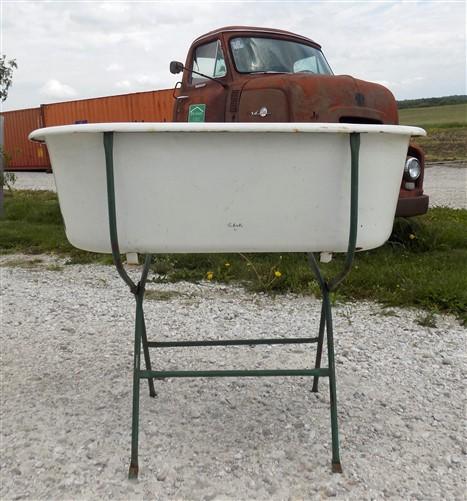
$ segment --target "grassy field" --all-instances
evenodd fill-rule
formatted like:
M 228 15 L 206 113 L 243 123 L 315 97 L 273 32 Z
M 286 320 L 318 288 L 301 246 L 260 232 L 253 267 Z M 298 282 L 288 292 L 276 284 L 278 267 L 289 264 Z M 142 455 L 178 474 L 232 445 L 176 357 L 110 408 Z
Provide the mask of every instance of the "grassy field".
M 416 143 L 420 145 L 425 151 L 427 161 L 438 161 L 467 160 L 467 103 L 462 104 L 404 109 L 399 111 L 400 124 L 421 126 L 427 130 L 427 137 L 416 139 Z
M 427 127 L 449 127 L 467 127 L 467 103 L 464 104 L 449 105 L 421 108 L 415 108 L 403 109 L 399 111 L 399 120 L 401 124 L 408 125 L 413 125 Z
M 418 108 L 425 108 L 435 106 L 440 106 L 460 104 L 467 104 L 467 95 L 463 94 L 461 95 L 457 94 L 457 95 L 442 96 L 426 98 L 408 99 L 396 101 L 399 109 Z
M 467 127 L 445 128 L 440 128 L 424 127 L 427 132 L 427 137 L 416 138 L 415 142 L 421 146 L 425 152 L 427 162 L 448 161 L 467 161 Z
M 353 271 L 333 298 L 352 299 L 372 299 L 391 306 L 419 306 L 430 312 L 450 312 L 467 322 L 467 215 L 467 211 L 438 208 L 429 210 L 427 215 L 409 220 L 396 219 L 392 238 L 386 245 L 374 251 L 358 253 Z M 157 274 L 157 281 L 167 282 L 181 280 L 199 281 L 205 279 L 226 282 L 241 282 L 254 291 L 281 292 L 293 292 L 303 294 L 319 294 L 319 288 L 308 267 L 304 254 L 286 253 L 249 255 L 229 254 L 209 254 L 198 255 L 186 254 L 158 255 L 152 267 Z M 74 249 L 66 239 L 56 195 L 51 192 L 14 191 L 5 195 L 5 218 L 0 221 L 0 254 L 25 253 L 31 254 L 56 253 L 68 257 L 68 263 L 111 262 L 110 256 L 93 254 Z M 335 274 L 342 265 L 342 257 L 336 257 L 332 262 L 322 266 L 329 277 Z

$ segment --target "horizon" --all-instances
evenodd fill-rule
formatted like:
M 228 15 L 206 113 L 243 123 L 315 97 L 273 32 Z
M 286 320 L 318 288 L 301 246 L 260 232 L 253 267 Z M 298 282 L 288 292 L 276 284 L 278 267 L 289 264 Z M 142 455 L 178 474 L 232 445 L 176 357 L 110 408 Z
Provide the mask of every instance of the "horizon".
M 28 108 L 20 108 L 8 110 L 4 110 L 0 111 L 0 113 L 7 113 L 26 110 L 37 108 L 44 106 L 58 104 L 67 103 L 97 99 L 103 99 L 111 97 L 116 97 L 129 95 L 141 93 L 162 91 L 171 90 L 173 88 L 167 88 L 165 89 L 158 89 L 143 91 L 131 92 L 118 94 L 114 94 L 106 96 L 97 96 L 88 98 L 76 99 L 72 99 L 60 101 L 46 103 L 42 103 L 37 106 L 33 106 Z M 399 100 L 398 98 L 395 102 L 400 103 L 407 101 L 418 101 L 434 99 L 439 99 L 454 98 L 458 97 L 461 98 L 465 97 L 467 101 L 467 94 L 452 94 L 454 95 L 434 96 L 419 98 L 412 98 Z M 454 105 L 457 103 L 447 103 L 444 105 Z

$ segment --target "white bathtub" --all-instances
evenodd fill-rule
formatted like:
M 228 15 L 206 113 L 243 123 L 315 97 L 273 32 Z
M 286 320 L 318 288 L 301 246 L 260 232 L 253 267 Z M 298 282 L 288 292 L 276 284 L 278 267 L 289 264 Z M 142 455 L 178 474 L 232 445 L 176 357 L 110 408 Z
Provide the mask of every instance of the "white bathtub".
M 114 131 L 114 161 L 116 204 L 119 244 L 122 253 L 207 252 L 277 252 L 314 251 L 345 252 L 348 244 L 350 195 L 350 156 L 349 133 L 361 132 L 359 170 L 358 249 L 369 249 L 382 245 L 390 235 L 410 136 L 426 135 L 423 129 L 404 126 L 284 123 L 271 124 L 219 123 L 112 123 L 75 125 L 45 128 L 31 132 L 30 139 L 46 142 L 51 159 L 60 205 L 69 241 L 82 250 L 111 253 L 108 221 L 105 159 L 103 137 L 105 131 Z

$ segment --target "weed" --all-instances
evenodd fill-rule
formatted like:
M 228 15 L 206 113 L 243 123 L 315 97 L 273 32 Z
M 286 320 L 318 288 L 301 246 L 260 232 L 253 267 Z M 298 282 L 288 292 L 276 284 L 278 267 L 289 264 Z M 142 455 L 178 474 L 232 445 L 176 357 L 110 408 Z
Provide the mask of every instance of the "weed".
M 149 300 L 162 301 L 169 301 L 181 295 L 180 294 L 180 293 L 176 291 L 163 291 L 151 289 L 147 289 L 145 293 L 145 298 Z
M 11 192 L 16 181 L 16 175 L 12 172 L 0 172 L 0 182 L 2 186 L 6 188 Z
M 424 327 L 435 328 L 437 327 L 435 315 L 433 312 L 427 312 L 423 314 L 418 316 L 415 320 L 415 322 L 419 325 Z
M 396 218 L 390 242 L 378 249 L 357 253 L 352 272 L 330 299 L 334 302 L 352 299 L 377 300 L 388 307 L 415 306 L 431 311 L 452 313 L 467 324 L 467 211 L 444 208 L 433 208 L 424 216 L 408 219 Z M 208 271 L 212 273 L 211 281 L 243 283 L 250 290 L 270 293 L 287 292 L 320 296 L 320 290 L 303 253 L 270 253 L 249 255 L 227 254 L 173 254 L 157 255 L 150 269 L 158 275 L 151 281 L 167 283 L 183 280 L 195 282 L 206 280 Z M 74 248 L 67 242 L 55 193 L 46 192 L 13 191 L 5 193 L 5 219 L 0 222 L 0 254 L 21 253 L 27 254 L 54 253 L 68 258 L 65 264 L 97 263 L 112 264 L 111 255 L 87 253 Z M 337 254 L 331 263 L 321 265 L 324 275 L 330 278 L 342 269 L 344 257 Z
M 8 172 L 3 170 L 0 173 L 0 181 L 2 188 L 7 188 L 11 192 L 15 183 L 17 178 L 14 172 Z M 11 162 L 11 156 L 0 146 L 0 152 L 1 160 L 6 167 Z
M 346 319 L 349 326 L 353 325 L 352 324 L 352 308 L 350 307 L 346 307 L 341 311 L 341 315 Z
M 392 309 L 388 309 L 384 308 L 378 313 L 382 316 L 389 317 L 399 317 L 399 316 L 396 311 Z
M 50 264 L 46 266 L 46 270 L 50 271 L 54 271 L 59 272 L 64 270 L 63 266 L 56 264 Z
M 10 259 L 0 264 L 0 266 L 5 267 L 14 267 L 28 269 L 37 269 L 39 265 L 43 264 L 43 260 L 38 258 L 33 259 L 23 258 L 19 258 L 15 259 Z
M 245 262 L 248 269 L 253 273 L 254 279 L 252 286 L 253 290 L 264 291 L 270 291 L 279 288 L 283 274 L 280 269 L 283 257 L 280 254 L 275 264 L 266 269 L 255 265 L 251 258 L 244 254 L 240 253 L 238 254 Z

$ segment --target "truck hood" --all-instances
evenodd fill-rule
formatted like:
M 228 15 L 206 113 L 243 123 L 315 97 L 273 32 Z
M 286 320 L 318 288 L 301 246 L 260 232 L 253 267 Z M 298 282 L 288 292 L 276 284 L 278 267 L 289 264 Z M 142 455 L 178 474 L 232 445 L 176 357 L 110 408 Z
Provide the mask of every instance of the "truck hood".
M 340 122 L 398 124 L 397 104 L 393 95 L 388 89 L 381 85 L 357 79 L 347 75 L 312 75 L 304 74 L 288 74 L 260 75 L 252 77 L 246 82 L 241 91 L 239 121 L 280 121 L 303 122 Z M 269 114 L 262 119 L 254 113 L 263 107 L 267 108 Z

